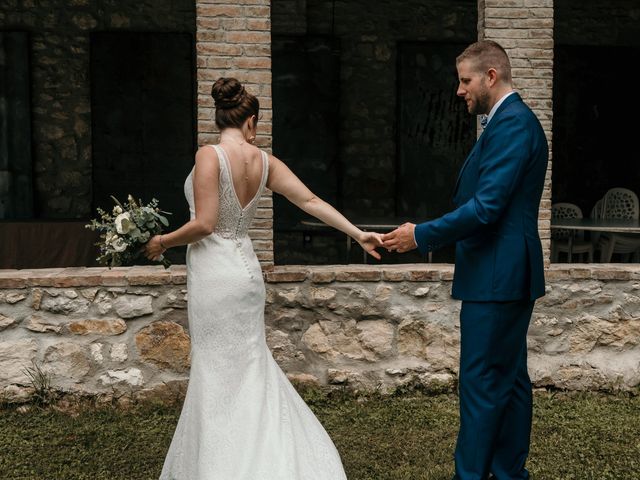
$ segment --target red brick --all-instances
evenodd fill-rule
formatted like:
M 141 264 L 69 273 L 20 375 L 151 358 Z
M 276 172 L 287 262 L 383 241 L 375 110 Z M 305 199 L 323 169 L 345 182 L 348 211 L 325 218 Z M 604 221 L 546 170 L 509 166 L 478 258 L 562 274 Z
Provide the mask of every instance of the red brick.
M 57 287 L 85 286 L 96 286 L 101 285 L 102 278 L 101 275 L 105 269 L 101 268 L 92 268 L 88 269 L 84 267 L 72 267 L 64 269 L 53 277 L 54 286 Z
M 196 9 L 196 18 L 209 17 L 218 17 L 222 16 L 231 17 L 236 17 L 240 18 L 245 16 L 245 12 L 244 7 L 237 5 L 207 5 L 197 4 Z
M 234 0 L 234 3 L 245 5 L 256 6 L 268 6 L 271 2 L 267 0 Z
M 270 32 L 250 31 L 227 31 L 225 34 L 225 40 L 230 43 L 239 44 L 269 44 L 271 41 L 271 36 Z
M 270 71 L 264 70 L 266 71 L 250 71 L 242 76 L 244 82 L 261 84 L 264 83 L 270 83 L 272 80 L 272 76 Z M 262 123 L 261 132 L 264 125 Z
M 271 31 L 271 23 L 270 19 L 266 18 L 261 19 L 249 18 L 247 21 L 247 28 L 250 30 L 256 30 Z
M 449 269 L 441 271 L 441 280 L 446 281 L 453 281 L 454 275 L 454 271 L 453 267 L 449 268 Z
M 264 44 L 256 44 L 244 45 L 242 49 L 245 56 L 250 57 L 267 57 L 271 58 L 271 48 L 270 43 Z
M 158 267 L 145 267 L 140 269 L 134 268 L 127 273 L 126 278 L 129 285 L 165 285 L 171 283 L 172 279 L 171 272 L 164 269 L 165 268 L 160 266 Z
M 249 231 L 249 235 L 252 240 L 258 240 L 256 239 L 267 240 L 273 240 L 273 231 L 270 229 L 250 229 Z
M 269 251 L 262 251 L 256 252 L 257 259 L 261 262 L 273 262 L 274 258 L 273 251 L 271 250 Z
M 247 29 L 247 19 L 243 18 L 222 18 L 220 25 L 223 30 L 226 31 L 243 30 L 243 31 Z
M 223 76 L 221 70 L 229 70 L 234 68 L 234 60 L 240 57 L 220 56 L 207 56 L 206 59 L 206 68 L 215 70 L 215 76 L 212 78 L 215 80 L 221 76 Z M 206 77 L 198 77 L 201 78 L 208 78 Z
M 571 278 L 576 279 L 587 279 L 591 278 L 591 269 L 587 268 L 571 268 L 570 270 Z
M 271 57 L 244 57 L 234 57 L 231 61 L 234 67 L 241 69 L 270 69 L 272 65 L 271 64 Z
M 272 137 L 270 136 L 262 135 L 264 136 L 259 136 L 256 140 L 255 145 L 259 147 L 264 149 L 269 148 L 272 146 Z
M 5 288 L 9 289 L 18 288 L 25 288 L 28 286 L 26 278 L 21 278 L 20 275 L 13 270 L 9 271 L 4 271 L 0 271 L 0 288 Z
M 266 278 L 267 282 L 274 283 L 283 283 L 298 282 L 302 282 L 306 280 L 309 272 L 300 270 L 294 271 L 283 270 L 273 269 L 275 270 L 266 273 Z
M 257 17 L 270 18 L 271 10 L 269 6 L 246 6 L 245 11 L 246 17 L 250 17 L 257 18 Z
M 269 240 L 254 240 L 253 242 L 253 246 L 255 250 L 260 250 L 264 251 L 265 250 L 269 251 L 273 250 L 273 241 Z
M 128 269 L 127 267 L 118 267 L 110 270 L 106 270 L 102 272 L 101 277 L 101 285 L 106 286 L 124 286 L 129 285 L 127 281 L 126 276 Z
M 240 55 L 244 52 L 241 46 L 233 44 L 213 42 L 196 42 L 196 50 L 198 55 L 228 55 L 235 56 Z
M 545 280 L 550 281 L 567 280 L 571 278 L 571 270 L 567 268 L 551 268 L 545 271 Z
M 348 267 L 344 267 L 336 271 L 336 280 L 342 282 L 357 282 L 361 281 L 365 282 L 376 281 L 380 281 L 382 277 L 382 273 L 381 270 L 377 269 L 366 270 L 362 269 L 356 269 L 352 270 Z
M 270 219 L 254 219 L 251 224 L 251 228 L 256 229 L 267 229 L 271 230 L 273 226 L 273 221 Z
M 424 270 L 411 270 L 407 272 L 407 280 L 410 281 L 420 282 L 423 281 L 437 281 L 441 280 L 441 272 L 438 270 Z
M 335 271 L 321 270 L 311 270 L 311 282 L 318 284 L 322 284 L 331 283 L 335 281 L 336 277 Z
M 184 269 L 179 269 L 173 270 L 174 267 L 172 265 L 171 270 L 171 282 L 172 284 L 181 285 L 185 285 L 187 282 L 187 275 L 186 268 Z
M 262 196 L 258 202 L 258 207 L 263 208 L 272 208 L 273 206 L 273 200 L 271 196 Z
M 223 42 L 225 34 L 223 30 L 218 29 L 216 30 L 202 30 L 197 32 L 196 37 L 196 42 Z
M 397 282 L 405 280 L 406 275 L 404 270 L 399 270 L 385 269 L 382 273 L 382 279 L 386 281 Z
M 198 16 L 196 23 L 198 31 L 203 30 L 210 30 L 208 29 L 214 30 L 220 28 L 221 18 L 219 17 L 213 17 L 215 18 Z
M 630 280 L 632 277 L 632 272 L 628 270 L 623 269 L 624 267 L 620 269 L 611 268 L 603 269 L 594 269 L 592 272 L 592 278 L 602 280 Z
M 257 208 L 255 218 L 261 218 L 259 219 L 269 218 L 273 218 L 273 209 L 269 208 Z
M 49 268 L 47 269 L 37 269 L 31 270 L 27 276 L 25 270 L 23 274 L 27 280 L 27 284 L 31 286 L 45 286 L 54 287 L 54 277 L 63 270 L 60 268 Z

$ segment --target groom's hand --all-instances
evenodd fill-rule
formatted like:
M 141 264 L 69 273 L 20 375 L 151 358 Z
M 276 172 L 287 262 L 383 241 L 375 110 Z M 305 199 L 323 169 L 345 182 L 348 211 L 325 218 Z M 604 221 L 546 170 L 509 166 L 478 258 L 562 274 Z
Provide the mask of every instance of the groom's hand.
M 384 246 L 389 252 L 396 251 L 399 253 L 403 253 L 417 248 L 414 236 L 415 224 L 411 223 L 405 223 L 393 231 L 383 235 Z

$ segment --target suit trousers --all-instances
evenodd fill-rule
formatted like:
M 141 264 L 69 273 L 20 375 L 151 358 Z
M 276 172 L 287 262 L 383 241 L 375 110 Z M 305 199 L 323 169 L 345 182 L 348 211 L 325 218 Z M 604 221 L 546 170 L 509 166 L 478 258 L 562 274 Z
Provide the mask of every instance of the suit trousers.
M 461 329 L 461 350 L 459 379 L 460 425 L 455 454 L 456 480 L 486 480 L 491 472 L 497 480 L 529 479 L 525 464 L 529 450 L 532 415 L 532 388 L 527 369 L 527 349 L 526 336 L 535 301 L 523 300 L 510 302 L 473 302 L 463 301 L 460 315 Z

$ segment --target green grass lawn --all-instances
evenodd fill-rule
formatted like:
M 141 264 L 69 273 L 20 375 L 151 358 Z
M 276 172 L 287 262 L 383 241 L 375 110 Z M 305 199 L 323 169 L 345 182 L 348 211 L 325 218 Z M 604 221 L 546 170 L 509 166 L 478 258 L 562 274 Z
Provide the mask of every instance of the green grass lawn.
M 82 409 L 76 417 L 50 409 L 32 408 L 28 413 L 20 413 L 11 407 L 0 410 L 0 480 L 72 480 L 76 479 L 111 480 L 157 479 L 179 414 L 179 407 L 143 405 L 124 411 L 109 407 Z M 453 472 L 452 457 L 457 427 L 457 396 L 446 394 L 431 396 L 413 393 L 385 397 L 379 396 L 356 397 L 336 392 L 328 396 L 311 392 L 305 396 L 335 442 L 344 462 L 349 480 L 450 480 Z M 534 480 L 571 479 L 640 479 L 640 396 L 587 393 L 574 394 L 536 393 L 532 449 L 528 465 Z

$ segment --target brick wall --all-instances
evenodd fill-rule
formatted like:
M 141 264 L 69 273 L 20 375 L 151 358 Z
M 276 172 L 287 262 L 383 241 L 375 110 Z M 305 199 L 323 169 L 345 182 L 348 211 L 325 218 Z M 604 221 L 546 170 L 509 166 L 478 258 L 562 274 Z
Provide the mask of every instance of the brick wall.
M 214 108 L 211 90 L 213 83 L 220 77 L 234 77 L 241 81 L 249 91 L 259 98 L 261 110 L 256 145 L 271 153 L 272 142 L 271 59 L 271 35 L 270 2 L 266 0 L 237 0 L 233 2 L 226 0 L 198 0 L 196 4 L 197 26 L 196 41 L 198 97 L 198 145 L 217 143 L 219 134 L 214 122 Z M 263 266 L 268 268 L 273 265 L 273 216 L 271 192 L 267 192 L 260 200 L 256 217 L 250 231 L 256 253 Z
M 553 87 L 554 11 L 553 0 L 478 0 L 478 38 L 495 40 L 505 48 L 510 57 L 514 87 L 537 115 L 545 131 L 550 147 L 550 157 L 540 209 L 539 220 L 539 230 L 542 242 L 546 267 L 550 262 L 550 240 L 552 149 Z

